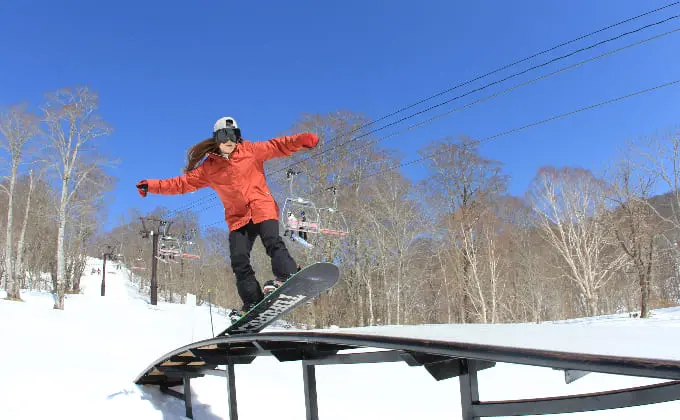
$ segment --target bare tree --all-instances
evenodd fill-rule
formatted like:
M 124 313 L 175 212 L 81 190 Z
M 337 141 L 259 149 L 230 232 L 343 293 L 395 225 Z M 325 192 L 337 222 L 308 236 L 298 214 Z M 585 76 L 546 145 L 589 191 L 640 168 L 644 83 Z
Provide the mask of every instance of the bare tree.
M 661 221 L 655 214 L 648 202 L 655 183 L 655 176 L 643 173 L 636 173 L 635 165 L 631 157 L 631 148 L 629 147 L 619 163 L 613 169 L 611 176 L 609 199 L 616 205 L 611 214 L 612 226 L 617 242 L 627 257 L 636 274 L 640 296 L 640 316 L 644 318 L 648 316 L 651 277 L 655 256 L 655 240 L 656 234 L 654 226 L 659 226 Z
M 586 315 L 591 316 L 598 314 L 598 293 L 621 266 L 624 260 L 622 254 L 613 252 L 606 225 L 602 220 L 607 210 L 605 204 L 606 187 L 603 181 L 597 178 L 589 171 L 576 168 L 561 168 L 545 167 L 540 169 L 532 182 L 529 193 L 534 208 L 540 215 L 540 226 L 547 241 L 557 252 L 563 263 L 563 275 L 572 281 L 580 290 Z
M 406 292 L 413 284 L 417 278 L 416 273 L 410 272 L 411 260 L 414 255 L 410 248 L 415 244 L 417 236 L 422 234 L 421 212 L 416 201 L 409 198 L 410 184 L 398 173 L 391 171 L 383 174 L 377 182 L 371 184 L 364 191 L 371 190 L 371 204 L 366 213 L 372 222 L 375 240 L 380 238 L 380 251 L 385 264 L 384 268 L 391 274 L 384 276 L 384 291 L 388 296 L 387 318 L 390 323 L 392 319 L 391 314 L 394 313 L 396 322 L 401 324 L 406 306 L 403 302 Z
M 62 89 L 48 95 L 46 103 L 43 108 L 45 122 L 47 126 L 47 135 L 58 156 L 56 168 L 61 186 L 59 205 L 57 216 L 58 231 L 57 242 L 56 289 L 55 309 L 63 309 L 66 286 L 65 236 L 68 210 L 80 186 L 87 181 L 90 173 L 105 163 L 102 159 L 87 156 L 92 152 L 91 141 L 110 133 L 112 129 L 96 112 L 98 108 L 98 95 L 86 87 Z
M 26 233 L 29 222 L 29 217 L 31 210 L 31 203 L 36 182 L 36 178 L 32 169 L 29 173 L 28 188 L 24 210 L 24 215 L 18 241 L 17 242 L 17 252 L 15 268 L 16 275 L 15 276 L 16 282 L 23 284 L 25 276 L 24 260 L 23 260 L 26 248 Z M 37 177 L 38 181 L 43 173 L 41 173 Z
M 463 290 L 460 319 L 464 322 L 470 322 L 475 311 L 473 300 L 472 260 L 476 257 L 470 253 L 479 248 L 477 242 L 481 232 L 475 232 L 479 219 L 486 210 L 486 203 L 505 190 L 507 183 L 507 176 L 502 173 L 500 162 L 484 158 L 478 152 L 476 143 L 468 137 L 462 137 L 459 143 L 454 143 L 449 139 L 443 142 L 434 142 L 426 146 L 420 153 L 430 158 L 429 165 L 434 174 L 424 183 L 429 195 L 429 202 L 439 210 L 440 225 L 446 227 L 450 235 L 449 244 L 453 259 L 458 261 L 454 270 L 461 275 Z
M 44 290 L 46 285 L 45 281 L 41 277 L 41 273 L 49 272 L 49 264 L 54 261 L 56 253 L 56 229 L 53 218 L 56 200 L 54 191 L 48 183 L 41 179 L 42 168 L 36 166 L 29 173 L 18 180 L 15 189 L 15 208 L 16 220 L 22 212 L 24 220 L 20 223 L 16 222 L 13 234 L 17 245 L 15 265 L 16 281 L 22 282 L 22 288 Z
M 1 146 L 8 151 L 10 156 L 10 163 L 9 186 L 5 191 L 8 195 L 8 203 L 4 262 L 5 268 L 7 299 L 20 300 L 20 282 L 15 281 L 14 274 L 12 246 L 13 218 L 13 207 L 15 187 L 19 166 L 22 161 L 22 155 L 25 144 L 39 133 L 38 119 L 36 115 L 26 110 L 26 105 L 15 105 L 0 114 L 0 132 L 5 139 Z
M 673 232 L 668 238 L 671 243 L 677 242 L 671 236 L 677 236 L 680 229 L 680 133 L 677 132 L 650 139 L 646 146 L 639 147 L 634 151 L 643 158 L 641 168 L 667 188 L 668 199 L 660 206 L 653 206 L 651 200 L 647 202 L 651 210 L 668 225 Z
M 503 210 L 501 216 L 505 223 L 505 235 L 506 243 L 501 247 L 507 255 L 507 265 L 505 271 L 511 298 L 508 304 L 508 319 L 514 321 L 530 321 L 537 322 L 557 316 L 561 302 L 555 300 L 561 279 L 553 273 L 551 258 L 554 253 L 546 243 L 540 233 L 538 216 L 525 200 L 515 197 L 506 197 L 498 204 Z
M 274 165 L 288 165 L 292 169 L 301 171 L 302 175 L 296 178 L 295 192 L 314 202 L 317 207 L 327 209 L 322 212 L 321 223 L 332 230 L 341 230 L 346 228 L 338 214 L 344 214 L 349 225 L 350 236 L 346 240 L 341 236 L 310 234 L 308 238 L 315 248 L 308 250 L 292 243 L 289 249 L 298 263 L 303 264 L 318 260 L 341 261 L 348 267 L 339 285 L 335 287 L 330 299 L 336 307 L 355 307 L 355 311 L 348 310 L 346 316 L 354 322 L 363 323 L 365 314 L 371 324 L 377 319 L 377 297 L 374 292 L 372 275 L 375 267 L 368 263 L 374 250 L 372 240 L 359 243 L 355 242 L 359 234 L 364 238 L 369 222 L 365 216 L 370 204 L 365 191 L 359 192 L 363 184 L 360 180 L 368 171 L 389 160 L 388 156 L 376 153 L 373 148 L 364 147 L 374 138 L 369 135 L 361 135 L 357 133 L 369 120 L 366 116 L 346 111 L 339 111 L 326 114 L 305 114 L 291 127 L 290 132 L 310 131 L 318 134 L 320 141 L 316 149 L 305 155 L 297 154 L 291 158 L 274 161 Z M 320 323 L 329 322 L 322 312 L 331 303 L 320 300 L 309 306 L 310 312 L 305 319 Z M 288 187 L 287 183 L 279 182 L 280 187 Z M 329 207 L 338 210 L 330 212 Z

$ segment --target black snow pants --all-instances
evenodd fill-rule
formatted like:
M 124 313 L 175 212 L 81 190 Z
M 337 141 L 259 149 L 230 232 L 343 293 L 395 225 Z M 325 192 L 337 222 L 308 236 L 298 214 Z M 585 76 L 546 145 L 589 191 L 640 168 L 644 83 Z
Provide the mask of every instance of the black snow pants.
M 261 287 L 255 276 L 255 273 L 250 263 L 250 255 L 255 239 L 259 235 L 268 255 L 271 259 L 272 272 L 276 278 L 284 280 L 297 271 L 297 265 L 289 253 L 282 239 L 279 235 L 279 225 L 277 220 L 267 220 L 256 224 L 251 220 L 248 224 L 236 230 L 231 231 L 229 235 L 231 266 L 236 278 L 238 293 L 243 302 L 244 306 L 258 302 L 264 297 Z

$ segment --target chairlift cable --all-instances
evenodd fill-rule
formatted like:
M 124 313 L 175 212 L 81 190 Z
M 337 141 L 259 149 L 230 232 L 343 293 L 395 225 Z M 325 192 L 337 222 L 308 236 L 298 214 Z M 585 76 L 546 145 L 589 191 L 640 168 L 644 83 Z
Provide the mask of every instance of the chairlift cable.
M 647 11 L 638 15 L 619 21 L 615 23 L 590 32 L 565 42 L 560 43 L 554 46 L 526 57 L 502 66 L 496 69 L 466 81 L 408 105 L 345 133 L 336 136 L 328 142 L 331 143 L 335 140 L 347 136 L 402 112 L 459 88 L 467 85 L 527 61 L 573 43 L 590 37 L 604 31 L 661 11 L 679 4 L 680 2 L 676 1 L 667 5 Z
M 631 30 L 610 38 L 573 51 L 556 58 L 551 59 L 537 65 L 528 68 L 469 91 L 414 113 L 352 138 L 346 141 L 314 154 L 311 154 L 289 165 L 294 166 L 304 162 L 321 156 L 341 147 L 382 130 L 433 110 L 454 101 L 497 84 L 501 83 L 531 71 L 548 65 L 567 58 L 579 53 L 595 48 L 604 44 L 641 31 L 667 22 L 680 17 L 680 15 L 675 15 L 665 19 Z M 667 35 L 676 31 L 671 31 L 658 36 L 653 37 L 638 43 L 631 44 L 630 47 Z M 582 61 L 579 65 L 594 61 L 594 59 L 590 59 Z M 272 175 L 282 171 L 285 167 L 270 173 Z M 594 58 L 597 59 L 602 58 L 610 54 L 604 54 Z M 611 54 L 621 51 L 627 47 L 620 49 L 614 50 Z M 567 69 L 573 68 L 578 66 L 569 66 Z M 516 87 L 524 86 L 521 84 Z
M 527 69 L 510 76 L 477 89 L 460 96 L 441 103 L 407 117 L 403 118 L 396 122 L 388 124 L 381 128 L 372 131 L 343 143 L 344 145 L 361 137 L 413 117 L 450 102 L 461 97 L 516 76 L 527 72 L 533 69 L 538 68 L 575 54 L 579 52 L 584 51 L 614 40 L 679 17 L 680 15 L 676 15 L 668 18 L 624 33 L 617 36 L 577 50 L 539 65 Z M 373 142 L 381 141 L 417 127 L 425 124 L 443 116 L 472 105 L 526 85 L 551 76 L 558 73 L 612 54 L 642 43 L 668 35 L 677 31 L 677 29 L 662 34 L 601 55 L 597 57 L 586 60 L 558 71 L 540 77 L 529 82 L 525 82 L 502 92 L 474 102 L 465 106 L 417 124 L 411 126 L 404 130 L 389 135 L 379 140 Z M 519 60 L 495 71 L 479 77 L 470 81 L 470 82 L 487 76 L 501 70 L 517 64 L 568 44 L 621 24 L 664 9 L 676 5 L 680 2 L 673 3 L 606 27 L 539 53 L 525 59 Z M 329 152 L 334 149 L 330 149 L 315 155 L 307 157 L 297 163 L 302 162 Z M 442 92 L 442 94 L 469 83 L 467 82 L 460 85 Z M 366 125 L 369 125 L 387 117 L 387 116 Z M 273 172 L 279 172 L 286 167 Z M 440 95 L 434 95 L 430 98 L 435 97 Z
M 657 35 L 602 54 L 579 62 L 540 76 L 531 80 L 521 83 L 479 99 L 417 123 L 413 124 L 398 131 L 389 134 L 378 139 L 367 142 L 351 150 L 355 153 L 360 151 L 372 145 L 430 123 L 441 118 L 504 94 L 547 78 L 583 65 L 590 62 L 598 60 L 625 50 L 666 36 L 680 31 L 680 27 L 679 28 Z
M 678 5 L 680 2 L 676 1 L 667 5 L 654 9 L 645 12 L 604 27 L 590 32 L 565 42 L 560 43 L 554 46 L 534 54 L 507 64 L 496 69 L 434 94 L 428 97 L 401 108 L 391 113 L 363 125 L 346 133 L 335 136 L 329 143 L 361 130 L 423 103 L 457 89 L 527 61 L 573 43 L 590 37 L 604 31 Z M 436 105 L 427 109 L 401 119 L 347 141 L 341 144 L 345 144 L 404 121 L 447 103 L 458 98 L 455 98 L 448 101 Z M 627 32 L 616 37 L 576 51 L 568 55 L 550 61 L 541 65 L 546 65 L 557 60 L 565 58 L 576 53 L 633 33 L 678 17 L 674 16 L 665 20 L 641 27 L 631 32 Z M 319 153 L 300 160 L 296 163 L 286 166 L 289 167 L 294 166 L 304 161 L 320 156 Z M 285 167 L 272 171 L 270 174 L 281 172 Z M 334 145 L 331 149 L 325 150 L 322 154 L 333 150 L 338 147 Z M 521 73 L 523 73 L 538 67 L 533 67 Z M 490 86 L 490 85 L 480 88 L 481 89 Z
M 583 112 L 597 108 L 657 90 L 675 85 L 680 83 L 680 79 L 676 80 L 614 98 L 568 112 L 556 115 L 546 119 L 541 120 L 505 131 L 477 140 L 470 141 L 469 145 L 477 145 L 505 136 L 553 121 L 565 118 Z M 341 185 L 343 187 L 349 187 L 367 179 L 390 171 L 422 162 L 433 157 L 433 154 L 428 154 L 419 158 L 408 161 L 364 176 L 350 183 Z
M 680 78 L 673 81 L 642 90 L 607 100 L 596 104 L 584 107 L 529 124 L 505 131 L 478 140 L 474 140 L 468 144 L 474 145 L 478 145 L 492 140 L 497 138 L 511 134 L 553 121 L 577 114 L 586 111 L 598 108 L 609 104 L 654 91 L 680 83 Z M 433 157 L 431 153 L 420 158 L 409 161 L 365 176 L 354 182 L 353 184 L 383 173 L 424 161 Z

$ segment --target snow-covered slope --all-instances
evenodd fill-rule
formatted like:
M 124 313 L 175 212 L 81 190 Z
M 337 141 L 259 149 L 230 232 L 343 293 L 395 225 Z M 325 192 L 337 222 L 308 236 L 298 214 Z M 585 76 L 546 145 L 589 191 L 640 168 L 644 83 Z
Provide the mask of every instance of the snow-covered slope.
M 101 260 L 91 259 L 82 282 L 82 295 L 68 296 L 65 311 L 54 311 L 51 294 L 23 292 L 24 302 L 0 301 L 0 419 L 182 419 L 184 412 L 183 402 L 161 394 L 155 387 L 139 387 L 131 383 L 153 360 L 174 349 L 197 340 L 213 337 L 208 306 L 190 308 L 185 305 L 161 303 L 154 308 L 128 283 L 128 272 L 107 267 L 105 298 L 100 296 L 100 276 L 90 274 L 90 267 L 101 267 Z M 460 414 L 457 380 L 437 382 L 422 368 L 409 367 L 403 363 L 366 365 L 322 366 L 317 368 L 320 419 L 370 419 L 457 418 Z M 617 316 L 572 320 L 554 326 L 582 331 L 583 340 L 580 345 L 547 333 L 550 325 L 476 326 L 412 326 L 354 329 L 365 333 L 419 335 L 436 333 L 441 337 L 483 342 L 498 340 L 498 328 L 509 328 L 505 344 L 523 345 L 525 340 L 555 348 L 589 346 L 595 351 L 610 354 L 651 354 L 680 361 L 680 307 L 655 312 L 653 318 L 646 320 Z M 258 358 L 250 365 L 236 366 L 239 419 L 303 419 L 305 414 L 302 375 L 299 362 L 279 363 L 269 358 Z M 480 395 L 483 400 L 508 399 L 582 393 L 659 382 L 650 379 L 591 374 L 570 385 L 564 384 L 563 373 L 552 369 L 501 364 L 479 374 Z M 192 381 L 195 419 L 228 418 L 225 379 L 207 376 Z M 562 419 L 671 419 L 678 418 L 680 403 L 674 402 L 612 411 L 553 416 Z M 221 331 L 229 322 L 213 309 L 214 332 Z M 658 337 L 661 330 L 666 340 L 647 346 L 641 336 Z

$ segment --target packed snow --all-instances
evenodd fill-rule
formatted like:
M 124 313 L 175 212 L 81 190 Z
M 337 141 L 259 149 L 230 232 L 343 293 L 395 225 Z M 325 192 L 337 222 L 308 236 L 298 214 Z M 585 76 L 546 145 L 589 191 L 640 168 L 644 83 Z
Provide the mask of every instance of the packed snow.
M 52 418 L 57 419 L 185 419 L 183 402 L 160 392 L 156 386 L 135 386 L 134 379 L 159 357 L 189 343 L 211 337 L 229 324 L 223 312 L 213 308 L 161 302 L 153 307 L 130 281 L 128 272 L 113 265 L 107 266 L 105 298 L 100 296 L 101 275 L 92 275 L 90 269 L 101 267 L 101 260 L 90 259 L 82 283 L 82 294 L 67 296 L 64 312 L 52 310 L 53 296 L 48 293 L 23 291 L 24 302 L 0 300 L 0 419 Z M 651 319 L 641 320 L 624 314 L 540 324 L 397 326 L 346 329 L 353 332 L 433 338 L 510 346 L 531 346 L 535 348 L 680 360 L 680 307 L 654 311 Z M 320 419 L 460 419 L 458 380 L 454 379 L 437 382 L 423 368 L 406 366 L 405 362 L 361 365 L 319 366 L 316 372 Z M 305 419 L 303 383 L 300 362 L 279 363 L 272 358 L 259 357 L 251 365 L 236 365 L 236 385 L 239 419 Z M 586 393 L 663 382 L 659 380 L 593 373 L 569 385 L 565 384 L 563 371 L 504 363 L 479 373 L 480 398 L 485 401 Z M 209 376 L 192 380 L 194 419 L 228 419 L 227 388 L 225 378 Z M 539 417 L 565 419 L 676 419 L 680 410 L 680 401 L 624 409 Z M 337 333 L 347 330 L 332 328 Z

